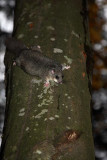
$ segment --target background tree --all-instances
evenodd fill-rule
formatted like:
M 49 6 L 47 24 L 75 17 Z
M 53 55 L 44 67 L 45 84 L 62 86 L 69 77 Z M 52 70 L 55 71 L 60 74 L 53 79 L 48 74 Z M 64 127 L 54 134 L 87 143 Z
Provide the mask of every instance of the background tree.
M 87 32 L 86 19 L 81 16 L 80 12 L 84 15 L 85 7 L 82 1 L 77 0 L 73 1 L 44 1 L 39 0 L 35 1 L 31 0 L 19 0 L 16 6 L 15 15 L 15 31 L 14 36 L 20 39 L 28 46 L 40 45 L 44 54 L 62 63 L 65 63 L 71 65 L 71 69 L 67 71 L 64 71 L 64 81 L 62 85 L 54 86 L 49 89 L 44 88 L 40 80 L 35 77 L 30 76 L 17 67 L 12 65 L 12 54 L 8 53 L 6 54 L 5 63 L 7 68 L 6 73 L 7 99 L 6 116 L 4 133 L 2 146 L 1 159 L 16 160 L 34 159 L 41 160 L 52 160 L 56 159 L 67 160 L 94 160 L 94 152 L 92 134 L 90 110 L 90 96 L 88 86 L 88 80 L 86 72 L 86 58 L 89 65 L 87 56 L 90 52 L 85 52 L 88 47 L 88 36 Z

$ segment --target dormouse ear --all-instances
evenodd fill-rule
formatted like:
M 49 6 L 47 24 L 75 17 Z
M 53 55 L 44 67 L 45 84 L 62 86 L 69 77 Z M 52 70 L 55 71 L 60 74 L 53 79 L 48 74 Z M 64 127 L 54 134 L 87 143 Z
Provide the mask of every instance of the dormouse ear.
M 51 72 L 53 75 L 55 73 L 55 69 L 52 69 Z
M 62 71 L 63 71 L 65 66 L 65 64 L 61 64 L 62 69 L 61 67 Z

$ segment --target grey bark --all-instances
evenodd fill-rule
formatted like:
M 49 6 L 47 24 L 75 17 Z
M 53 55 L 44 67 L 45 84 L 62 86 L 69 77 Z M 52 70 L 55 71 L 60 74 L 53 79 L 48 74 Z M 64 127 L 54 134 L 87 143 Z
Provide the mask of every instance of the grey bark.
M 62 85 L 54 86 L 47 90 L 47 89 L 43 87 L 43 83 L 36 77 L 32 77 L 16 66 L 12 66 L 12 53 L 6 53 L 5 63 L 7 68 L 6 73 L 7 97 L 6 116 L 3 140 L 2 149 L 2 159 L 7 160 L 59 160 L 57 159 L 66 160 L 94 160 L 94 152 L 92 132 L 90 108 L 90 95 L 88 87 L 88 80 L 86 70 L 86 59 L 83 53 L 84 51 L 84 44 L 88 46 L 88 34 L 83 31 L 88 28 L 84 28 L 83 18 L 80 13 L 83 7 L 82 1 L 78 0 L 65 0 L 59 1 L 53 0 L 49 1 L 49 0 L 44 1 L 38 0 L 37 1 L 29 0 L 17 1 L 15 13 L 15 30 L 14 37 L 19 38 L 28 46 L 40 45 L 44 55 L 54 59 L 61 63 L 65 63 L 71 66 L 70 70 L 64 72 L 64 81 Z M 57 53 L 54 53 L 56 47 Z

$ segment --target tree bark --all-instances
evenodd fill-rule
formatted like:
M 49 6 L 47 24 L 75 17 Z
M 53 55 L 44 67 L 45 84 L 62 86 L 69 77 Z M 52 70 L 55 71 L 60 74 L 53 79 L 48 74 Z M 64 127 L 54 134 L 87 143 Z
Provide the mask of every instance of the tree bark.
M 16 66 L 12 66 L 12 55 L 8 52 L 6 53 L 5 62 L 7 70 L 6 71 L 7 100 L 5 124 L 2 147 L 2 160 L 59 160 L 57 159 L 65 160 L 94 160 L 94 152 L 92 132 L 90 109 L 90 95 L 88 87 L 88 80 L 86 70 L 86 58 L 88 60 L 85 51 L 85 46 L 88 46 L 88 35 L 87 28 L 85 19 L 84 20 L 80 13 L 83 9 L 83 3 L 79 0 L 65 0 L 59 1 L 53 0 L 49 1 L 33 0 L 18 0 L 17 3 L 15 13 L 15 30 L 14 37 L 19 38 L 28 46 L 40 45 L 44 55 L 54 59 L 61 63 L 65 63 L 71 66 L 71 69 L 64 71 L 64 79 L 63 84 L 57 86 L 53 86 L 49 89 L 44 88 L 40 80 L 36 77 L 32 77 Z

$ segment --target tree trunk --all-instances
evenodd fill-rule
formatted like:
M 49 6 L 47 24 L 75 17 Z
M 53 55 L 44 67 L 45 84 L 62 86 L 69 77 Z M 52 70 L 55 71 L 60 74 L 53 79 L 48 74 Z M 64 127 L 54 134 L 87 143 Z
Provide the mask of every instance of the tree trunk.
M 20 39 L 28 46 L 40 45 L 44 55 L 45 55 L 61 63 L 65 63 L 71 66 L 71 69 L 64 71 L 64 79 L 63 84 L 53 86 L 49 89 L 44 88 L 42 82 L 37 77 L 33 77 L 27 74 L 18 67 L 12 65 L 12 54 L 8 53 L 6 54 L 5 63 L 7 68 L 6 73 L 7 97 L 6 116 L 2 148 L 2 160 L 59 160 L 94 160 L 94 152 L 92 132 L 90 109 L 90 96 L 88 86 L 88 80 L 86 70 L 86 60 L 87 59 L 84 46 L 88 46 L 88 35 L 86 32 L 87 28 L 85 19 L 84 20 L 80 13 L 83 10 L 82 1 L 78 0 L 53 0 L 49 1 L 33 0 L 18 0 L 17 3 L 15 13 L 15 31 L 14 36 Z

